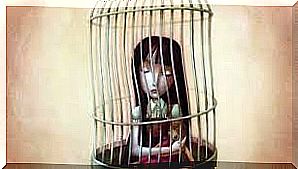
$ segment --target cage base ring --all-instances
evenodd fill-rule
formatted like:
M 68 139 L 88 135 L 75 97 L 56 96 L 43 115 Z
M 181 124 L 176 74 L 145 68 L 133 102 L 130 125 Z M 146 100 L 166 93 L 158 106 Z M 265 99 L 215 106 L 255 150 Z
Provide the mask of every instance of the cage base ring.
M 108 149 L 105 150 L 106 157 L 107 158 L 103 160 L 100 158 L 102 154 L 100 153 L 95 154 L 94 152 L 92 155 L 92 165 L 97 165 L 109 168 L 136 168 L 147 167 L 152 168 L 150 167 L 175 168 L 197 168 L 201 167 L 213 169 L 216 165 L 217 155 L 217 150 L 212 144 L 208 143 L 207 148 L 208 146 L 208 154 L 209 154 L 207 158 L 203 156 L 205 154 L 206 142 L 204 144 L 204 139 L 203 142 L 200 146 L 200 155 L 202 159 L 201 161 L 196 160 L 192 162 L 182 161 L 181 163 L 175 162 L 166 162 L 156 163 L 142 164 L 138 163 L 138 157 L 132 158 L 132 162 L 128 165 L 127 161 L 125 161 L 125 158 L 127 158 L 128 154 L 123 155 L 121 160 L 123 164 L 118 165 L 118 158 L 115 158 L 114 162 L 111 163 L 109 159 L 110 157 L 108 153 L 111 151 Z M 198 148 L 194 149 L 197 144 L 195 141 L 199 139 L 194 137 L 193 136 L 192 141 L 193 154 L 197 154 L 197 149 Z M 127 151 L 128 152 L 127 148 L 128 148 L 129 143 L 127 144 L 123 144 L 123 152 Z M 114 152 L 116 152 L 120 149 L 116 149 L 120 147 L 114 147 Z M 101 152 L 102 148 L 98 148 L 96 152 Z M 116 141 L 113 145 L 117 145 Z M 107 148 L 111 145 L 106 145 Z M 125 142 L 125 140 L 122 141 Z

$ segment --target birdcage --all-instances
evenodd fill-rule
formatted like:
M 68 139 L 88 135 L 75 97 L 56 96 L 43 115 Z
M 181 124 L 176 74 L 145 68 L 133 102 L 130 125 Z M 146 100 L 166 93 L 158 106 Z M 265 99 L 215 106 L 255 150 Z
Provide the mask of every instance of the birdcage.
M 92 163 L 110 167 L 123 168 L 141 165 L 176 166 L 196 167 L 216 160 L 217 155 L 216 142 L 216 132 L 215 111 L 216 103 L 213 86 L 211 47 L 211 20 L 213 13 L 210 6 L 207 2 L 196 1 L 150 0 L 113 0 L 105 1 L 98 1 L 90 16 L 91 72 L 94 101 L 94 140 L 92 156 Z

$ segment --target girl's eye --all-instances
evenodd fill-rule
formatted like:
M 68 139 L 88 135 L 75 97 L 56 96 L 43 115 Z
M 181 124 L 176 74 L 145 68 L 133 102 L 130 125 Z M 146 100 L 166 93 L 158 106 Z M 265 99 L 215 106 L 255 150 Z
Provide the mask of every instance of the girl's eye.
M 172 76 L 173 75 L 172 70 L 173 69 L 169 66 L 165 66 L 165 76 L 168 77 Z
M 168 77 L 172 76 L 172 72 L 170 71 L 166 71 L 165 74 L 166 77 Z

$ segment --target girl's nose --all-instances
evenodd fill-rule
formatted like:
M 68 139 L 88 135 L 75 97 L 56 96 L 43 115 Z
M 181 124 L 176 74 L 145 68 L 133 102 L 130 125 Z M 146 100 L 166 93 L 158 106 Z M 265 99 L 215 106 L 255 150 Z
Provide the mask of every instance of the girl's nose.
M 154 75 L 154 86 L 156 86 L 158 80 L 159 74 L 159 72 L 155 72 Z

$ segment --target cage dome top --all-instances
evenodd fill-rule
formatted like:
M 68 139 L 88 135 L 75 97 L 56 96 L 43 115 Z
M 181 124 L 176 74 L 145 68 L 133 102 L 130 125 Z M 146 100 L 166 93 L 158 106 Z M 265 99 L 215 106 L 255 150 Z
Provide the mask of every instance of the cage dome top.
M 90 17 L 91 20 L 100 17 L 112 15 L 117 15 L 117 14 L 134 12 L 145 11 L 169 10 L 190 10 L 199 11 L 210 14 L 211 16 L 213 13 L 211 7 L 207 0 L 99 0 L 91 12 Z

